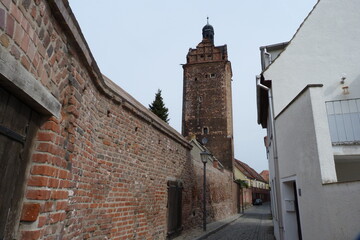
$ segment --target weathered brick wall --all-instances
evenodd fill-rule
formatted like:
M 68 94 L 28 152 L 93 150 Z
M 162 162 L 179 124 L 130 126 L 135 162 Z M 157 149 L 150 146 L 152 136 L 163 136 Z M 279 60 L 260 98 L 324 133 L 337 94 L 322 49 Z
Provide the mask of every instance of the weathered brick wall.
M 253 201 L 252 196 L 252 188 L 244 188 L 243 191 L 243 196 L 241 196 L 241 201 L 244 201 L 244 205 L 246 209 L 247 208 L 251 206 L 252 206 Z
M 206 166 L 207 183 L 206 186 L 207 212 L 207 222 L 211 222 L 217 220 L 223 219 L 232 215 L 237 212 L 236 205 L 236 189 L 237 185 L 233 181 L 232 172 L 227 170 L 222 167 L 219 168 L 215 166 L 210 161 Z M 198 217 L 197 221 L 201 222 L 203 207 L 202 203 L 203 199 L 203 163 L 199 161 L 194 161 L 194 165 L 196 180 L 194 184 L 194 189 L 193 191 L 196 196 L 195 203 L 198 203 L 198 206 L 196 214 L 194 217 Z
M 207 221 L 208 223 L 213 221 L 222 219 L 237 213 L 237 205 L 239 194 L 237 190 L 237 185 L 234 181 L 232 172 L 224 168 L 216 158 L 212 156 L 206 165 L 206 195 L 207 217 Z M 188 212 L 192 215 L 188 217 L 189 224 L 196 226 L 197 223 L 202 222 L 203 216 L 203 192 L 204 188 L 203 184 L 204 170 L 204 165 L 201 160 L 200 153 L 205 150 L 194 138 L 191 142 L 193 149 L 191 150 L 192 160 L 192 165 L 194 180 L 192 191 L 192 209 Z
M 24 191 L 23 206 L 19 219 L 19 228 L 15 229 L 16 239 L 165 239 L 167 230 L 167 181 L 171 179 L 181 180 L 184 186 L 183 197 L 183 221 L 185 229 L 200 225 L 202 218 L 192 219 L 193 213 L 201 202 L 195 195 L 194 191 L 196 187 L 194 173 L 201 170 L 191 163 L 190 146 L 186 140 L 166 124 L 158 120 L 135 100 L 105 77 L 102 77 L 86 45 L 78 31 L 78 27 L 67 7 L 67 2 L 60 0 L 0 0 L 0 50 L 7 52 L 15 59 L 61 103 L 61 114 L 60 118 L 43 116 L 34 144 Z M 221 192 L 212 193 L 213 219 L 219 219 L 234 213 L 226 210 L 231 203 L 224 201 L 228 189 L 224 189 L 223 179 L 229 179 L 230 173 L 210 172 L 210 179 L 217 179 L 209 184 L 209 189 L 221 189 Z

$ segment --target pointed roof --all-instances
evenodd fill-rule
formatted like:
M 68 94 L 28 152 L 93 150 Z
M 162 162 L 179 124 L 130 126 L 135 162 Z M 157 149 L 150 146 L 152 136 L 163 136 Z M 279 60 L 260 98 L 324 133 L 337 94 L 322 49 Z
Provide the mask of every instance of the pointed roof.
M 273 44 L 266 46 L 259 47 L 261 48 L 259 49 L 266 47 L 277 47 L 281 46 L 282 50 L 276 57 L 266 68 L 262 69 L 262 73 L 264 73 L 269 67 L 274 62 L 275 62 L 278 57 L 285 51 L 286 51 L 287 46 L 290 45 L 297 35 L 301 29 L 308 19 L 312 14 L 318 5 L 320 1 L 321 0 L 318 0 L 315 4 L 312 9 L 304 19 L 290 40 L 290 41 L 285 42 L 281 43 Z
M 266 180 L 252 168 L 250 166 L 243 162 L 239 160 L 235 159 L 235 166 L 247 177 L 251 179 L 254 179 L 259 181 L 266 182 Z
M 277 54 L 276 58 L 272 60 L 270 64 L 263 68 L 260 75 L 261 79 L 260 82 L 264 85 L 271 88 L 271 80 L 265 80 L 264 75 L 264 74 L 270 67 L 270 66 L 274 64 L 278 59 L 287 49 L 289 45 L 291 45 L 294 40 L 306 22 L 310 17 L 313 13 L 319 4 L 321 0 L 318 0 L 311 10 L 297 29 L 296 31 L 290 40 L 290 41 L 282 43 L 274 44 L 260 47 L 261 52 L 266 47 L 282 46 L 282 51 L 278 54 Z M 266 128 L 267 124 L 268 108 L 268 101 L 267 92 L 263 89 L 259 89 L 261 88 L 257 87 L 257 120 L 259 125 L 262 125 L 263 128 Z M 262 65 L 263 67 L 263 62 Z

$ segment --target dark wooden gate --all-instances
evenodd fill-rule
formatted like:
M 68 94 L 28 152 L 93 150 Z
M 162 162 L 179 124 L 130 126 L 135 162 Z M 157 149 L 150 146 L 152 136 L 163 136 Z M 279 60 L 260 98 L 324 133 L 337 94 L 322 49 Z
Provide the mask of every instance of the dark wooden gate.
M 169 181 L 168 184 L 168 238 L 174 237 L 180 233 L 182 229 L 182 188 L 183 190 L 182 184 L 176 181 Z
M 18 99 L 0 87 L 0 239 L 13 239 L 13 234 L 19 220 L 20 209 L 23 195 L 25 175 L 28 163 L 32 140 L 37 128 L 36 124 L 39 120 L 39 115 Z

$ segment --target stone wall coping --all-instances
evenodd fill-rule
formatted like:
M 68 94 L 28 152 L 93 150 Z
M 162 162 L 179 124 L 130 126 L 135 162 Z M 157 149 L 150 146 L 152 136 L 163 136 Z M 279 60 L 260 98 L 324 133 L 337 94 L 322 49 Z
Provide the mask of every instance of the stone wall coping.
M 121 96 L 123 100 L 122 103 L 123 107 L 127 108 L 144 120 L 148 122 L 157 129 L 161 131 L 170 137 L 174 138 L 181 143 L 186 147 L 190 149 L 192 148 L 191 144 L 179 133 L 173 128 L 158 117 L 139 102 L 128 93 L 119 86 L 104 75 L 103 76 L 106 85 L 110 87 L 117 93 Z
M 40 82 L 36 80 L 34 76 L 29 72 L 7 51 L 0 44 L 0 86 L 2 86 L 14 93 L 31 107 L 38 112 L 47 115 L 52 115 L 57 118 L 61 118 L 60 117 L 61 104 Z
M 192 148 L 191 144 L 179 133 L 169 125 L 163 121 L 150 111 L 119 86 L 102 74 L 81 31 L 80 27 L 71 9 L 67 0 L 50 0 L 48 1 L 55 18 L 58 22 L 69 38 L 69 42 L 74 45 L 78 55 L 87 69 L 92 80 L 99 91 L 116 103 L 120 104 L 125 108 L 131 111 L 136 115 L 179 143 L 188 149 Z

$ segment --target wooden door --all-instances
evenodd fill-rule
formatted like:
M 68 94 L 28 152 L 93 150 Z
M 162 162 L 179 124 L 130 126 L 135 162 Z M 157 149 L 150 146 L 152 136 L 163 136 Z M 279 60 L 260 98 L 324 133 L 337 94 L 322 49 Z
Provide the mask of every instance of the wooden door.
M 39 115 L 25 104 L 4 89 L 0 87 L 0 239 L 13 239 L 13 234 L 19 220 L 19 216 L 21 209 L 24 187 L 25 175 L 29 160 L 29 155 L 31 148 L 31 143 L 37 129 L 37 123 L 39 120 Z
M 170 237 L 170 239 L 176 236 L 181 232 L 182 228 L 182 191 L 183 189 L 182 184 L 176 181 L 169 181 L 168 184 L 168 240 Z

